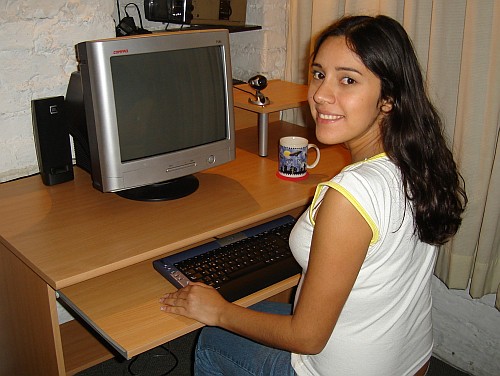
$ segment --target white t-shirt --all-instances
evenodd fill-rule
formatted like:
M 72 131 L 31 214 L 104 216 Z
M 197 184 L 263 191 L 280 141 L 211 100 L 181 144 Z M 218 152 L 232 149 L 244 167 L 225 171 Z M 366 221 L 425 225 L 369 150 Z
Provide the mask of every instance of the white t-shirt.
M 384 153 L 362 162 L 350 165 L 330 181 L 319 185 L 310 209 L 300 217 L 290 236 L 290 246 L 295 257 L 303 269 L 303 274 L 307 273 L 310 246 L 314 227 L 313 217 L 328 186 L 335 189 L 345 196 L 363 216 L 372 229 L 373 237 L 361 269 L 330 338 L 322 352 L 316 355 L 306 355 L 292 354 L 292 365 L 298 375 L 383 376 L 395 376 L 414 375 L 431 356 L 433 343 L 432 335 L 430 283 L 436 256 L 436 247 L 420 241 L 415 233 L 411 204 L 405 199 L 399 170 Z M 296 300 L 300 296 L 301 283 L 299 283 Z

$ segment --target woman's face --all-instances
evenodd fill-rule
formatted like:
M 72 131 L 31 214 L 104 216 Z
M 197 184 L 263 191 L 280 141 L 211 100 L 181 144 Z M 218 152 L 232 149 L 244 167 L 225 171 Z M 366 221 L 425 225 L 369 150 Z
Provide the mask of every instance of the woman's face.
M 326 144 L 338 144 L 343 143 L 353 152 L 357 148 L 376 143 L 380 145 L 380 122 L 385 113 L 392 108 L 390 104 L 380 99 L 381 87 L 381 80 L 365 66 L 357 55 L 348 48 L 344 37 L 329 37 L 322 44 L 312 65 L 312 73 L 313 77 L 309 87 L 308 99 L 312 115 L 316 123 L 316 135 L 319 141 Z

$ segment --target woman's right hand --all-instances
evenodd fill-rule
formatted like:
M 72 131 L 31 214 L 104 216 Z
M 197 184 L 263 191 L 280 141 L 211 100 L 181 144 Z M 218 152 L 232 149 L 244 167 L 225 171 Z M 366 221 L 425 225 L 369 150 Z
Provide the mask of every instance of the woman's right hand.
M 198 282 L 193 282 L 175 292 L 166 294 L 160 299 L 161 309 L 166 312 L 181 315 L 193 319 L 210 326 L 220 326 L 220 319 L 221 315 L 230 303 L 225 300 L 214 288 Z

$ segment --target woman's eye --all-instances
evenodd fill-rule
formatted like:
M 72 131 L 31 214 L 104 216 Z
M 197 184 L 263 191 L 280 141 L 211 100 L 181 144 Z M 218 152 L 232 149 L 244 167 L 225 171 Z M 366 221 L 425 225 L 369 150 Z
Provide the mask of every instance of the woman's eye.
M 349 77 L 345 77 L 343 78 L 342 78 L 341 82 L 344 84 L 349 85 L 351 85 L 357 82 L 353 79 Z
M 319 71 L 313 71 L 312 74 L 313 78 L 316 79 L 324 79 L 324 77 L 325 77 L 323 73 Z

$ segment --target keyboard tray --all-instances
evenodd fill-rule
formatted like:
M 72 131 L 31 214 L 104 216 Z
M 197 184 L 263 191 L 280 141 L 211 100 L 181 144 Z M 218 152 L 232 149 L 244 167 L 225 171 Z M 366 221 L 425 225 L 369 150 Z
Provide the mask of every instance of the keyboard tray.
M 251 228 L 246 230 L 164 258 L 153 261 L 154 268 L 171 283 L 178 288 L 184 287 L 192 280 L 204 282 L 216 288 L 225 299 L 232 302 L 265 288 L 301 272 L 301 268 L 294 259 L 288 245 L 288 237 L 295 220 L 292 216 L 286 216 Z M 210 257 L 217 259 L 208 269 L 200 265 L 205 262 L 199 261 Z M 239 256 L 233 257 L 234 252 L 238 252 Z M 262 261 L 260 254 L 267 260 Z M 261 243 L 267 240 L 271 243 Z M 225 261 L 221 261 L 223 256 Z M 229 257 L 231 262 L 227 262 Z M 221 262 L 224 266 L 219 266 Z

